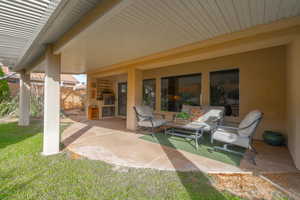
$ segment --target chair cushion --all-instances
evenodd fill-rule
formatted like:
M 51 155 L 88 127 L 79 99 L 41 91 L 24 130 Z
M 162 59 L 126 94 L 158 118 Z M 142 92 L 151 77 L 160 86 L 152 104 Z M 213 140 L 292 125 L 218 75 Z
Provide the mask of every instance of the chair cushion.
M 212 138 L 215 140 L 234 145 L 243 147 L 248 149 L 250 141 L 249 137 L 242 137 L 232 131 L 219 129 L 217 131 L 213 133 Z
M 190 111 L 190 119 L 191 121 L 195 121 L 201 117 L 202 117 L 202 116 L 204 113 L 204 111 L 199 108 L 192 108 Z
M 224 115 L 224 109 L 221 107 L 222 108 L 205 107 L 202 109 L 203 114 L 202 115 L 202 116 L 195 120 L 193 121 L 198 122 L 212 122 L 216 120 L 217 119 L 222 119 Z
M 153 128 L 154 127 L 156 128 L 161 126 L 167 123 L 167 121 L 163 119 L 154 119 L 152 120 L 153 124 Z M 152 127 L 151 121 L 147 120 L 143 121 L 141 121 L 137 122 L 138 126 L 142 127 L 146 127 L 148 128 Z
M 211 131 L 217 124 L 215 123 L 219 120 L 222 120 L 224 116 L 224 107 L 203 106 L 202 106 L 201 107 L 201 116 L 200 113 L 198 118 L 195 117 L 192 122 L 200 125 L 204 125 L 205 126 L 204 130 L 207 131 Z
M 215 127 L 216 127 L 216 124 L 211 122 L 192 122 L 189 124 L 200 126 L 204 126 L 203 130 L 204 128 L 204 132 L 205 131 L 209 132 L 210 131 Z
M 149 117 L 153 118 L 154 117 L 152 108 L 148 106 L 135 106 L 136 110 L 140 116 L 138 116 L 140 121 L 142 121 L 149 118 Z M 144 116 L 146 117 L 143 117 Z
M 239 127 L 238 134 L 243 137 L 248 137 L 255 133 L 255 128 L 256 128 L 259 122 L 259 120 L 258 119 L 262 117 L 262 112 L 259 111 L 259 110 L 256 110 L 249 112 L 246 116 L 241 122 L 239 125 Z M 245 127 L 249 126 L 251 123 L 252 125 L 250 127 L 243 129 Z M 255 121 L 257 121 L 253 124 L 252 123 Z

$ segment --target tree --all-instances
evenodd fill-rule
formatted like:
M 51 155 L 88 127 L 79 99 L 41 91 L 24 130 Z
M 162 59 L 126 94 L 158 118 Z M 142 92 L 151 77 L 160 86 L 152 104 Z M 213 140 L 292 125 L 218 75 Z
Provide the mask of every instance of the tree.
M 4 80 L 0 80 L 0 103 L 8 99 L 10 95 L 9 88 L 7 81 L 8 80 L 2 79 Z M 0 77 L 3 77 L 5 75 L 3 71 L 2 72 L 2 68 L 0 68 Z

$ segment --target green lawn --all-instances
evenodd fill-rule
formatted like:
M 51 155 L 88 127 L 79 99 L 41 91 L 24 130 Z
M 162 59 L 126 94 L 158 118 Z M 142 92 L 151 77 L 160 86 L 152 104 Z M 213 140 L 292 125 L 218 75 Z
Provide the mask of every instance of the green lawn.
M 46 157 L 40 155 L 42 147 L 42 126 L 40 122 L 34 121 L 30 127 L 18 127 L 16 123 L 0 124 L 0 199 L 20 199 L 24 200 L 29 199 L 56 199 L 54 200 L 66 199 L 71 200 L 82 199 L 86 200 L 91 199 L 176 199 L 240 199 L 226 193 L 221 193 L 217 191 L 210 185 L 209 177 L 201 173 L 185 173 L 160 171 L 148 169 L 132 169 L 122 168 L 118 170 L 113 166 L 104 163 L 99 161 L 93 161 L 84 159 L 78 160 L 72 160 L 64 153 L 58 155 Z

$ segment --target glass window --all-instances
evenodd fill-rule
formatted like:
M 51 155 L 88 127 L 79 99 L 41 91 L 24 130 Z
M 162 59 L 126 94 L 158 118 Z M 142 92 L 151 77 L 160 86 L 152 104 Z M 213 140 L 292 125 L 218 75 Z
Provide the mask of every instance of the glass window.
M 161 79 L 161 110 L 165 111 L 180 112 L 183 104 L 194 105 L 200 105 L 201 85 L 201 74 L 194 74 L 192 75 L 179 76 L 171 77 L 166 77 Z
M 148 79 L 143 81 L 143 104 L 149 106 L 155 110 L 156 98 L 156 80 L 154 79 Z
M 210 104 L 213 106 L 224 106 L 225 108 L 225 115 L 228 116 L 238 116 L 239 114 L 239 71 L 240 70 L 237 69 L 233 70 L 228 70 L 224 71 L 212 72 L 210 74 Z

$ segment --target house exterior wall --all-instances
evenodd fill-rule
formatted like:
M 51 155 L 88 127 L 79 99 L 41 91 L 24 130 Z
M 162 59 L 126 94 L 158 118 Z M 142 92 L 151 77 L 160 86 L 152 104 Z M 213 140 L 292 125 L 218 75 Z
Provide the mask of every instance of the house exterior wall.
M 276 47 L 228 56 L 208 60 L 182 64 L 151 70 L 143 71 L 143 79 L 156 78 L 157 88 L 156 110 L 160 112 L 160 78 L 167 76 L 180 75 L 196 73 L 202 73 L 202 86 L 203 104 L 209 104 L 209 94 L 210 90 L 209 73 L 214 71 L 239 68 L 240 72 L 240 113 L 239 118 L 230 118 L 226 120 L 240 120 L 250 111 L 254 109 L 260 109 L 265 115 L 262 123 L 256 134 L 256 139 L 261 139 L 264 130 L 275 130 L 286 134 L 286 100 L 285 96 L 286 90 L 286 57 L 284 45 L 279 47 Z M 170 117 L 172 113 L 165 113 Z
M 300 112 L 300 92 L 299 88 L 300 82 L 299 75 L 300 77 L 300 59 L 299 55 L 300 49 L 300 38 L 289 45 L 288 44 L 287 51 L 287 120 L 288 142 L 288 146 L 295 163 L 295 164 L 299 170 L 300 168 Z
M 260 109 L 265 115 L 263 121 L 260 126 L 255 137 L 260 140 L 264 130 L 272 130 L 279 131 L 286 135 L 286 77 L 286 48 L 283 46 L 268 48 L 239 54 L 201 61 L 186 63 L 165 67 L 142 71 L 142 79 L 156 78 L 156 112 L 160 112 L 160 89 L 161 91 L 160 78 L 162 77 L 189 74 L 198 73 L 202 73 L 202 100 L 205 105 L 209 104 L 210 88 L 209 73 L 215 71 L 238 68 L 240 72 L 240 114 L 238 118 L 228 118 L 225 120 L 235 121 L 239 121 L 250 111 L 254 109 Z M 126 75 L 115 75 L 114 78 L 116 82 L 122 81 L 126 81 Z M 170 112 L 162 112 L 166 115 L 167 119 L 171 119 L 174 113 Z M 93 77 L 89 74 L 87 79 L 95 81 L 97 74 L 93 74 Z M 107 71 L 110 78 L 113 76 L 115 70 Z M 95 103 L 93 100 L 89 99 L 89 104 Z M 115 94 L 117 94 L 117 89 L 115 86 Z

